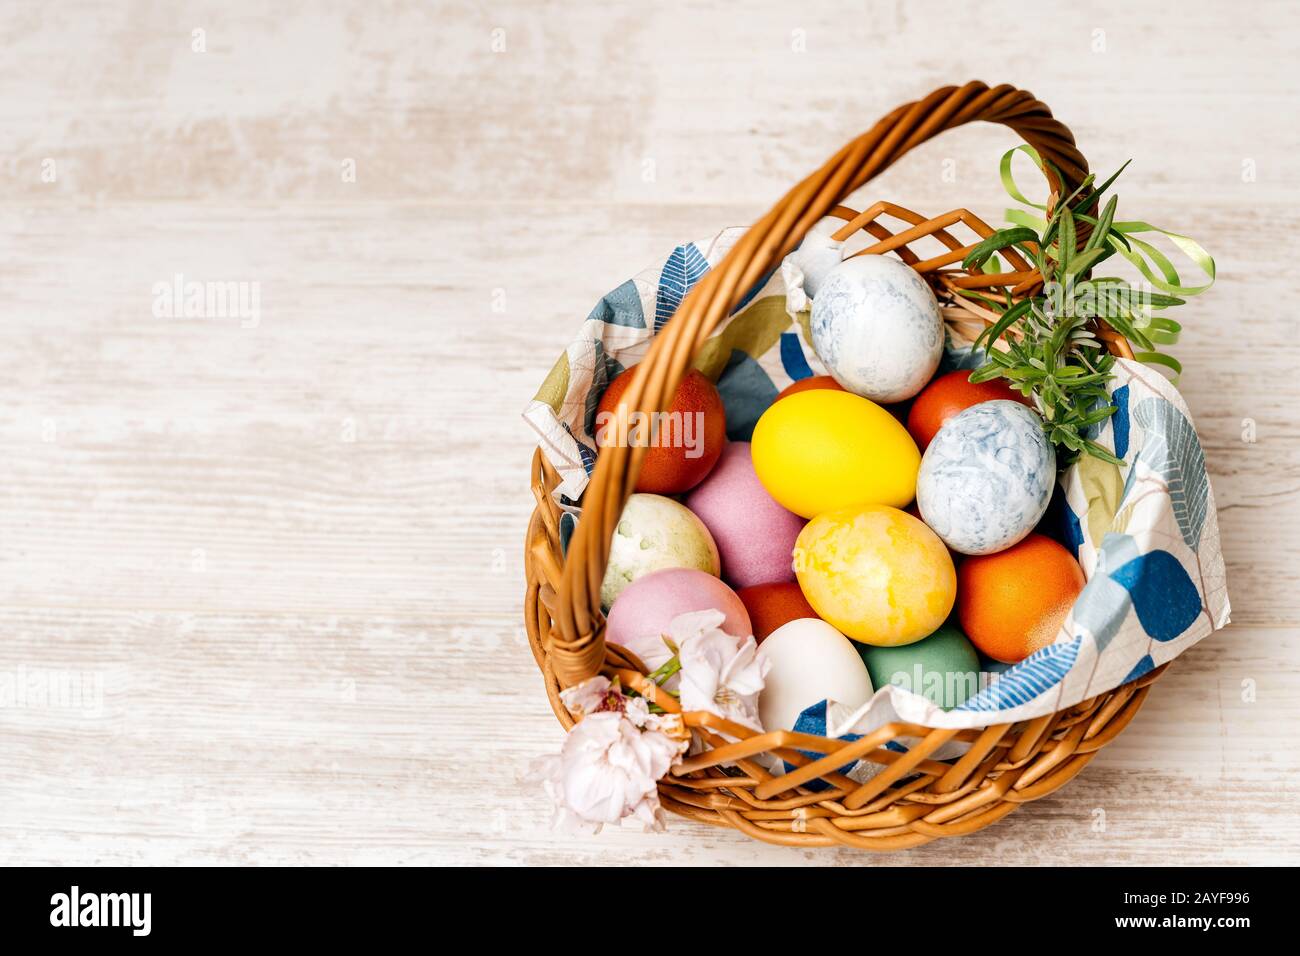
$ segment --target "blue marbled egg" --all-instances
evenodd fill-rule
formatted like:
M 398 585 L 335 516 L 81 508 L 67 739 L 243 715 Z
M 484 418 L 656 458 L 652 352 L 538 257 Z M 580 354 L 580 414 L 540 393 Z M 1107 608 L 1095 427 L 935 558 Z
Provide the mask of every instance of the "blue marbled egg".
M 1002 551 L 1026 537 L 1042 518 L 1048 506 L 1056 476 L 1055 448 L 1048 442 L 1039 415 L 1019 402 L 996 400 L 973 405 L 947 421 L 925 450 L 918 477 L 917 504 L 924 521 L 954 550 L 974 556 Z
M 941 314 L 933 291 L 915 271 L 895 257 L 878 255 L 858 255 L 837 265 L 818 283 L 811 308 L 810 331 L 814 349 L 832 376 L 848 391 L 883 404 L 910 399 L 932 379 L 941 358 L 945 339 Z

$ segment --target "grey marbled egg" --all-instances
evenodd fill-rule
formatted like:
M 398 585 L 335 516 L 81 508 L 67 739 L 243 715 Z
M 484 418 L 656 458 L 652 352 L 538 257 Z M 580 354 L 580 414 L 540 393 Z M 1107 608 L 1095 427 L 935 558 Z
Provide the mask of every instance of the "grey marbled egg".
M 1031 409 L 1015 401 L 995 400 L 973 405 L 947 421 L 927 447 L 920 466 L 917 489 L 917 504 L 924 521 L 955 551 L 973 555 L 988 554 L 1004 550 L 1024 538 L 1040 521 L 1048 506 L 1056 476 L 1055 450 L 1047 440 L 1040 417 Z
M 881 403 L 899 402 L 916 395 L 934 375 L 942 354 L 945 338 L 940 310 L 932 290 L 914 270 L 893 256 L 859 255 L 837 265 L 818 285 L 811 310 L 810 329 L 814 349 L 834 378 L 849 391 Z

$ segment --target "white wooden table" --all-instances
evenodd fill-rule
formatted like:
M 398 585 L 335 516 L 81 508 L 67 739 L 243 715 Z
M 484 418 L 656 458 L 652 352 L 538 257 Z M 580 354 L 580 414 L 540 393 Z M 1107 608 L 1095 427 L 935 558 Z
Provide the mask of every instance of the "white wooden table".
M 641 4 L 404 3 L 219 6 L 10 3 L 2 13 L 0 192 L 0 432 L 5 440 L 0 520 L 0 767 L 0 862 L 9 863 L 1049 863 L 1245 863 L 1297 861 L 1300 772 L 1300 452 L 1292 309 L 1300 154 L 1293 72 L 1300 13 L 1285 3 L 1249 10 L 1203 1 L 1149 9 L 1115 1 L 1075 9 L 939 2 L 880 3 L 850 15 L 828 5 L 698 3 L 649 15 Z M 886 111 L 939 85 L 974 78 L 1027 85 L 1071 125 L 1096 170 L 1135 158 L 1119 189 L 1125 212 L 1201 237 L 1219 260 L 1219 285 L 1183 309 L 1185 389 L 1204 442 L 1219 504 L 1236 623 L 1177 662 L 1130 728 L 1070 786 L 975 836 L 889 856 L 783 850 L 675 819 L 665 835 L 615 830 L 580 839 L 551 832 L 545 802 L 517 780 L 526 763 L 561 743 L 522 633 L 522 539 L 531 504 L 525 478 L 532 437 L 517 415 L 598 296 L 679 242 L 752 220 L 791 184 Z M 965 205 L 996 219 L 1004 205 L 994 165 L 1011 136 L 991 127 L 959 131 L 926 145 L 866 191 L 931 213 Z M 258 317 L 169 318 L 155 288 L 177 276 L 259 290 Z

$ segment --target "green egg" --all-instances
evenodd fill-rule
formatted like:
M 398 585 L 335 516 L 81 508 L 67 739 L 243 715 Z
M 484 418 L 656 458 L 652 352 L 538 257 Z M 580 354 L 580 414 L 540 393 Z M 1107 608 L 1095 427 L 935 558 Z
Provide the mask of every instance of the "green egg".
M 884 647 L 854 643 L 869 672 L 873 687 L 879 688 L 890 683 L 901 686 L 925 697 L 937 706 L 950 711 L 977 693 L 980 667 L 977 653 L 968 638 L 953 624 L 945 624 L 928 637 L 908 645 Z

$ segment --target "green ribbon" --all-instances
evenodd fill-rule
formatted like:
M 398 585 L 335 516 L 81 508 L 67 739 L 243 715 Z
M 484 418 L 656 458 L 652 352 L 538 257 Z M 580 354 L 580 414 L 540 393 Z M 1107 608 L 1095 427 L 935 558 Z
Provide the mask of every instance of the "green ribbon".
M 1175 297 L 1191 297 L 1205 292 L 1213 285 L 1216 275 L 1214 260 L 1202 246 L 1190 237 L 1163 229 L 1144 221 L 1113 222 L 1104 242 L 1115 252 L 1131 263 L 1153 287 Z M 1013 200 L 1025 206 L 1046 213 L 1047 205 L 1031 201 L 1018 186 L 1011 169 L 1016 152 L 1024 152 L 1040 170 L 1046 169 L 1041 155 L 1030 145 L 1021 145 L 1005 152 L 1000 161 L 1000 176 L 1004 189 Z M 1180 323 L 1166 317 L 1139 313 L 1128 316 L 1147 341 L 1138 345 L 1171 345 L 1177 342 L 1181 331 Z M 1166 236 L 1209 281 L 1199 285 L 1185 283 L 1174 264 L 1160 249 L 1138 236 L 1152 233 Z M 1046 218 L 1021 209 L 1006 209 L 1005 218 L 1011 224 L 1030 228 L 1041 235 L 1048 227 Z M 1176 379 L 1181 370 L 1180 362 L 1168 355 L 1151 348 L 1135 352 L 1135 360 L 1172 369 Z M 1099 223 L 1095 217 L 1076 213 L 1075 218 L 1095 226 Z
M 1201 294 L 1212 286 L 1216 275 L 1214 260 L 1202 246 L 1190 237 L 1163 229 L 1144 221 L 1126 221 L 1112 223 L 1112 229 L 1127 239 L 1128 246 L 1120 236 L 1108 235 L 1106 241 L 1111 248 L 1134 265 L 1154 287 L 1175 296 L 1188 297 Z M 1201 272 L 1209 281 L 1202 285 L 1184 285 L 1175 266 L 1161 250 L 1135 235 L 1153 232 L 1167 237 Z M 1022 145 L 1005 152 L 1000 163 L 1000 177 L 1005 190 L 1013 200 L 1031 208 L 1046 211 L 1048 206 L 1030 201 L 1017 185 L 1011 167 L 1015 152 L 1025 152 L 1040 170 L 1044 170 L 1044 162 L 1038 152 L 1030 145 Z M 1017 209 L 1008 209 L 1005 216 L 1008 222 L 1036 229 L 1040 234 L 1048 227 L 1045 219 Z M 1096 218 L 1076 213 L 1077 219 L 1097 225 Z
M 1013 199 L 1021 204 L 1046 211 L 1046 205 L 1032 202 L 1019 189 L 1015 181 L 1011 168 L 1015 153 L 1020 152 L 1026 153 L 1040 170 L 1044 169 L 1043 161 L 1036 149 L 1031 146 L 1025 144 L 1007 151 L 1003 156 L 1000 162 L 1000 177 L 1004 188 Z

